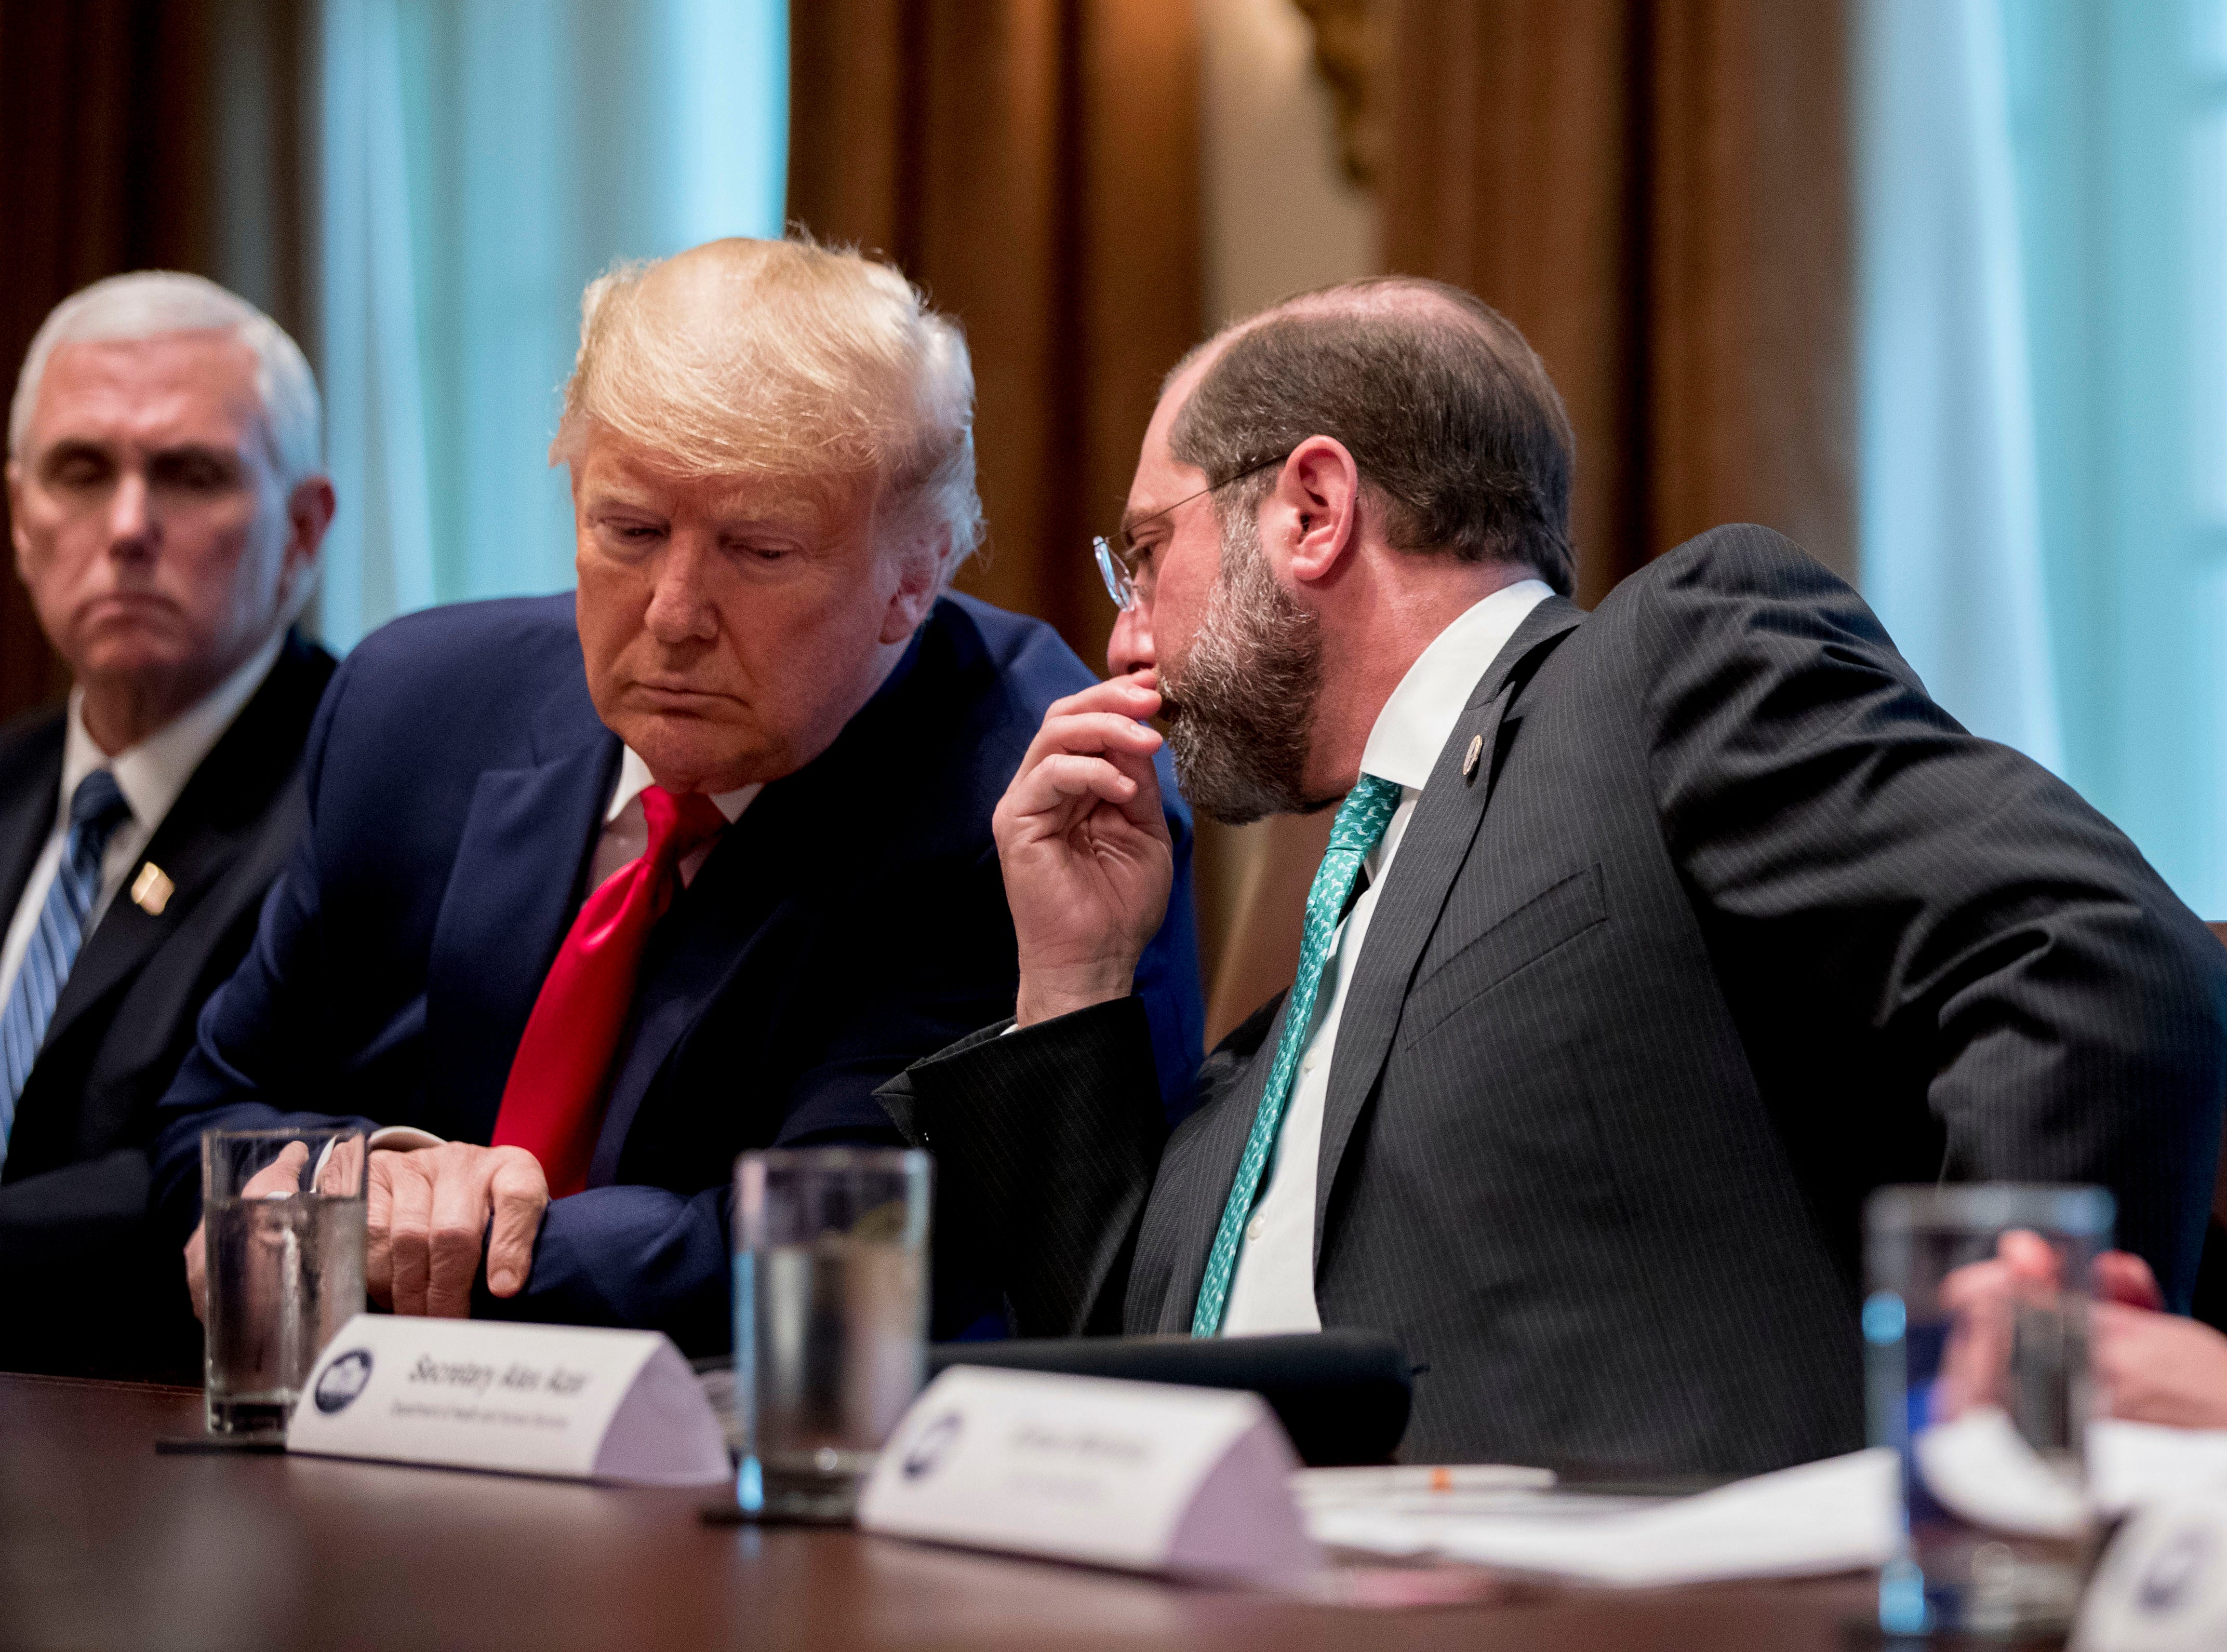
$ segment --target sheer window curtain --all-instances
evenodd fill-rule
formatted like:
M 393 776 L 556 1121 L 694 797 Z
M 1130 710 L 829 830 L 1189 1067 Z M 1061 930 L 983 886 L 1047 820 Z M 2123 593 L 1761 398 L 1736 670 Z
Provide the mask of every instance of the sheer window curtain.
M 589 278 L 619 260 L 665 255 L 721 234 L 779 234 L 782 221 L 788 131 L 788 9 L 782 0 L 322 0 L 322 35 L 321 339 L 330 460 L 341 505 L 327 546 L 318 619 L 329 645 L 344 650 L 388 617 L 437 603 L 563 589 L 571 584 L 572 538 L 566 479 L 545 457 L 576 346 L 579 296 Z
M 1929 686 L 1969 725 L 2048 762 L 2130 834 L 2179 894 L 2208 917 L 2227 915 L 2227 0 L 1864 0 L 1861 10 L 1863 579 L 1866 591 Z
M 1872 0 L 1863 13 L 1862 279 L 1862 569 L 1868 597 L 1931 691 L 1975 732 L 2017 747 L 2054 769 L 2064 767 L 2043 591 L 2033 421 L 2000 0 Z

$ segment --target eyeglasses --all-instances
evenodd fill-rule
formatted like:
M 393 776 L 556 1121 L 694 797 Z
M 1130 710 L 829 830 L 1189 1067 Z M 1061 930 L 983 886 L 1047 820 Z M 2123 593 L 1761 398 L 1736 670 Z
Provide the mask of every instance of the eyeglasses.
M 1120 532 L 1124 549 L 1117 552 L 1107 536 L 1096 536 L 1092 542 L 1096 564 L 1109 595 L 1118 609 L 1126 612 L 1135 607 L 1139 600 L 1136 564 L 1140 554 L 1133 540 L 1134 529 L 1169 514 L 1196 500 L 1285 462 L 1288 453 L 1260 462 L 1124 526 Z

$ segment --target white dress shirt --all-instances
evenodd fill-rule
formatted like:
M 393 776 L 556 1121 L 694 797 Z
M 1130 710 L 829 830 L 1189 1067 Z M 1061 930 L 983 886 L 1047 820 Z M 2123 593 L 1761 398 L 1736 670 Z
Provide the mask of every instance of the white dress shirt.
M 1391 695 L 1371 728 L 1360 769 L 1401 786 L 1402 796 L 1378 845 L 1364 861 L 1369 881 L 1335 936 L 1315 1001 L 1315 1017 L 1294 1082 L 1266 1187 L 1247 1225 L 1224 1315 L 1223 1335 L 1318 1330 L 1321 1324 L 1314 1290 L 1314 1213 L 1324 1105 L 1340 1018 L 1375 903 L 1424 787 L 1478 681 L 1532 609 L 1552 593 L 1544 582 L 1526 580 L 1504 588 L 1466 609 L 1426 647 Z
M 648 827 L 640 794 L 655 781 L 646 762 L 629 747 L 624 747 L 620 773 L 604 815 L 604 827 L 592 860 L 590 888 L 600 887 L 614 873 L 647 852 Z M 711 794 L 711 800 L 731 825 L 763 788 L 763 783 L 753 783 L 724 794 Z M 707 843 L 680 860 L 679 870 L 684 886 L 692 882 L 713 847 Z
M 283 628 L 203 698 L 150 737 L 112 757 L 101 750 L 84 725 L 82 689 L 72 689 L 67 707 L 62 771 L 54 826 L 20 897 L 0 950 L 0 1005 L 8 999 L 60 864 L 67 835 L 69 803 L 81 781 L 99 769 L 110 769 L 131 814 L 112 832 L 103 854 L 101 884 L 83 934 L 86 941 L 201 763 L 266 679 L 285 642 Z

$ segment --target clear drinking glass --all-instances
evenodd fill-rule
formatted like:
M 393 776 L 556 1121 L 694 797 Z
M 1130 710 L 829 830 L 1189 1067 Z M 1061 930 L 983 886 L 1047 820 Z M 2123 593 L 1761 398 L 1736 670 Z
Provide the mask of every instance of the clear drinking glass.
M 202 1142 L 206 1303 L 205 1406 L 208 1432 L 227 1435 L 282 1431 L 317 1355 L 346 1322 L 365 1308 L 367 1137 L 360 1128 L 204 1132 Z
M 846 1520 L 878 1451 L 924 1381 L 931 1172 L 928 1154 L 910 1150 L 828 1147 L 748 1152 L 737 1161 L 736 1407 L 743 1444 L 737 1498 L 745 1512 L 814 1520 Z
M 1862 1311 L 1870 1438 L 1900 1453 L 1905 1533 L 1901 1553 L 1881 1573 L 1879 1625 L 1891 1635 L 1946 1631 L 1997 1636 L 2056 1633 L 2071 1623 L 2098 1535 L 2085 1498 L 2085 1436 L 2091 1407 L 2087 1336 L 2091 1264 L 2109 1242 L 2115 1202 L 2099 1188 L 1987 1184 L 1882 1188 L 1866 1205 L 1866 1298 Z

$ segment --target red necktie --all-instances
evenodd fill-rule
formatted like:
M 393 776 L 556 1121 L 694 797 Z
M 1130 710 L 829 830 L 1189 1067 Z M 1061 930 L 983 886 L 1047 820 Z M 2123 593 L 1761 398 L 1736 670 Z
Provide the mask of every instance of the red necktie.
M 680 884 L 679 864 L 727 826 L 717 806 L 699 793 L 676 794 L 654 784 L 640 793 L 648 829 L 648 849 L 589 894 L 549 970 L 513 1061 L 493 1133 L 492 1145 L 521 1146 L 533 1154 L 543 1168 L 552 1198 L 583 1191 L 601 1123 L 606 1081 L 632 1003 L 640 961 L 653 928 L 669 906 Z

